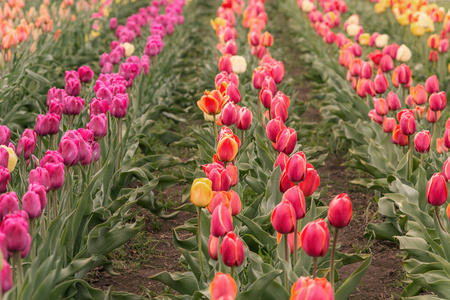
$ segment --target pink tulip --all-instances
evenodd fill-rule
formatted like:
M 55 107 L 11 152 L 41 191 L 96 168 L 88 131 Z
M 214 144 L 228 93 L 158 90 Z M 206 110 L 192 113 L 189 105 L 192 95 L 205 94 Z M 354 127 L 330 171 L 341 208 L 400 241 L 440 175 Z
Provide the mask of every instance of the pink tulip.
M 278 151 L 278 152 L 282 152 L 288 155 L 291 154 L 295 147 L 297 140 L 297 133 L 294 129 L 290 128 L 287 128 L 278 133 L 276 140 L 276 142 L 274 145 L 274 149 Z
M 11 179 L 11 175 L 6 167 L 0 166 L 0 194 L 3 193 L 5 193 L 7 190 L 8 184 L 10 183 Z M 4 149 L 2 148 L 0 148 L 0 149 Z
M 27 191 L 24 195 L 22 199 L 22 206 L 23 210 L 27 213 L 29 218 L 32 219 L 38 218 L 41 214 L 41 205 L 40 201 L 39 196 L 38 194 L 32 191 Z
M 303 152 L 298 152 L 291 156 L 287 162 L 285 171 L 287 172 L 287 175 L 290 181 L 298 183 L 306 179 L 307 172 L 307 165 L 306 158 Z
M 221 114 L 220 118 L 223 125 L 230 126 L 234 124 L 236 120 L 236 107 L 233 102 L 228 102 L 222 107 Z
M 231 73 L 232 71 L 232 66 L 230 58 L 230 56 L 224 55 L 219 59 L 219 63 L 218 65 L 220 72 L 224 72 Z
M 46 188 L 47 192 L 50 190 L 50 177 L 48 172 L 45 168 L 39 167 L 35 168 L 37 169 L 32 169 L 30 172 L 28 180 L 29 185 L 30 184 L 32 183 L 36 183 L 40 184 Z
M 30 243 L 28 231 L 28 220 L 23 217 L 22 213 L 18 211 L 18 212 L 5 216 L 0 226 L 1 230 L 5 235 L 5 242 L 8 252 L 21 252 L 27 249 Z
M 19 141 L 16 151 L 16 155 L 19 157 L 23 153 L 25 159 L 29 159 L 31 154 L 34 152 L 36 145 L 36 134 L 33 130 L 29 129 L 25 129 Z
M 211 234 L 217 237 L 225 236 L 228 232 L 232 231 L 233 228 L 231 215 L 226 206 L 222 203 L 213 211 L 213 213 L 211 219 Z
M 294 232 L 296 223 L 296 213 L 294 208 L 288 200 L 284 199 L 274 209 L 272 213 L 271 219 L 272 225 L 276 231 L 282 234 L 288 234 Z
M 238 267 L 243 263 L 244 259 L 244 247 L 242 242 L 233 231 L 227 233 L 220 247 L 220 252 L 225 265 L 231 267 Z
M 425 88 L 428 93 L 431 94 L 439 92 L 439 83 L 438 79 L 436 75 L 433 75 L 428 78 L 425 83 Z
M 82 66 L 78 68 L 78 71 L 77 71 L 81 82 L 86 83 L 90 82 L 92 79 L 94 75 L 94 73 L 92 69 L 88 66 Z
M 318 219 L 318 220 L 310 222 L 304 227 L 301 233 L 300 238 L 302 247 L 307 255 L 314 257 L 324 256 L 327 253 L 329 245 L 329 239 L 330 239 L 328 226 L 323 219 Z
M 285 169 L 287 162 L 289 158 L 287 155 L 282 152 L 280 152 L 275 162 L 274 167 L 275 169 L 278 166 L 280 166 L 281 171 L 283 172 Z
M 111 30 L 115 30 L 117 28 L 118 24 L 117 18 L 114 17 L 110 19 L 110 24 L 109 26 Z
M 317 172 L 314 168 L 310 163 L 307 163 L 306 179 L 299 184 L 300 189 L 304 192 L 304 196 L 308 197 L 312 195 L 317 189 L 320 183 L 320 178 Z
M 336 228 L 342 228 L 347 226 L 351 220 L 352 216 L 352 205 L 350 199 L 348 195 L 344 193 L 338 195 L 331 200 L 328 210 L 328 220 L 330 224 Z
M 1 280 L 2 292 L 5 293 L 11 289 L 13 285 L 12 276 L 12 272 L 11 268 L 6 259 L 3 260 L 3 268 L 1 272 Z M 8 257 L 6 256 L 4 256 L 4 258 Z
M 399 99 L 397 95 L 393 91 L 389 92 L 387 97 L 386 100 L 388 104 L 389 110 L 394 111 L 395 111 L 401 108 L 401 104 Z
M 276 142 L 278 134 L 286 128 L 283 121 L 279 117 L 271 120 L 267 123 L 266 130 L 267 135 L 270 141 L 271 141 L 274 143 Z
M 431 136 L 430 132 L 426 130 L 421 130 L 423 131 L 419 132 L 415 135 L 414 142 L 415 150 L 419 153 L 428 153 L 430 149 L 431 143 Z
M 10 193 L 5 193 L 0 195 L 0 217 L 1 219 L 5 218 L 5 216 L 11 213 L 19 210 L 19 201 L 15 192 L 8 192 Z
M 286 200 L 290 202 L 295 211 L 296 217 L 297 221 L 298 220 L 302 219 L 305 215 L 306 211 L 305 202 L 305 197 L 302 191 L 298 185 L 295 185 L 287 190 L 283 195 L 283 200 Z
M 39 198 L 40 208 L 42 211 L 45 207 L 47 202 L 47 195 L 45 187 L 37 183 L 33 183 L 28 186 L 28 191 L 31 191 L 37 194 Z
M 126 116 L 129 103 L 128 94 L 120 94 L 113 97 L 111 102 L 110 105 L 110 110 L 111 116 L 115 117 L 116 118 L 122 118 Z
M 431 94 L 429 99 L 430 109 L 434 111 L 441 111 L 445 109 L 447 100 L 445 92 L 438 92 L 440 93 L 435 93 Z
M 8 127 L 3 125 L 0 125 L 0 145 L 8 145 L 10 141 L 10 131 Z
M 245 131 L 246 130 L 248 130 L 251 124 L 252 118 L 252 113 L 249 109 L 245 107 L 242 107 L 237 111 L 236 124 L 237 129 Z
M 100 139 L 106 136 L 108 128 L 107 119 L 105 115 L 106 114 L 100 114 L 96 115 L 91 115 L 90 120 L 91 121 L 87 124 L 86 128 L 93 131 L 95 139 Z
M 434 206 L 440 206 L 444 204 L 446 202 L 447 198 L 447 191 L 446 180 L 444 176 L 440 173 L 435 173 L 428 182 L 426 191 L 426 195 L 428 203 Z M 0 204 L 1 206 L 1 201 Z
M 229 101 L 234 103 L 236 104 L 240 102 L 241 100 L 241 96 L 237 86 L 232 82 L 230 82 L 226 89 L 226 95 L 230 96 L 229 97 Z

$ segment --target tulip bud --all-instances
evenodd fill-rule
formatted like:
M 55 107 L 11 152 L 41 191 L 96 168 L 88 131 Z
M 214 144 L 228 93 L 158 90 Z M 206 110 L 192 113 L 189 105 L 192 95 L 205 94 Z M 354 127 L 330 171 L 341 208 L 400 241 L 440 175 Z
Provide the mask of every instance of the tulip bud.
M 79 79 L 68 79 L 66 82 L 65 91 L 68 95 L 73 96 L 78 96 L 81 90 L 81 83 Z
M 7 126 L 1 125 L 0 126 L 0 145 L 4 145 L 7 146 L 9 144 L 10 140 L 10 130 Z
M 227 233 L 233 230 L 232 218 L 230 213 L 227 208 L 223 203 L 220 203 L 214 210 L 212 214 L 211 221 L 211 234 L 217 237 L 225 236 Z
M 237 129 L 242 130 L 244 131 L 249 129 L 251 124 L 252 118 L 252 112 L 245 107 L 242 107 L 237 111 L 236 124 Z
M 375 90 L 377 94 L 381 94 L 385 93 L 388 87 L 388 82 L 382 71 L 375 76 L 374 81 Z
M 126 116 L 129 103 L 129 101 L 128 94 L 118 94 L 112 98 L 110 105 L 110 110 L 111 116 L 115 117 L 116 118 L 122 118 Z
M 41 214 L 41 206 L 39 196 L 38 194 L 32 191 L 27 191 L 24 195 L 22 199 L 22 207 L 24 211 L 26 211 L 30 219 L 34 219 L 39 217 Z
M 232 72 L 239 74 L 241 74 L 245 72 L 247 67 L 247 63 L 244 57 L 242 56 L 235 56 L 237 55 L 230 57 L 230 60 L 232 68 Z
M 281 171 L 283 172 L 285 169 L 287 162 L 289 158 L 287 155 L 282 152 L 280 152 L 275 162 L 274 167 L 275 169 L 278 166 L 280 166 Z
M 262 89 L 260 93 L 260 100 L 264 107 L 266 108 L 270 108 L 272 103 L 273 96 L 272 93 L 268 87 L 266 87 Z
M 428 78 L 425 83 L 425 88 L 428 93 L 431 94 L 439 92 L 439 83 L 436 75 L 433 75 Z
M 211 296 L 211 300 L 235 299 L 237 294 L 237 287 L 235 282 L 233 278 L 229 274 L 225 274 L 220 272 L 217 272 L 212 282 L 209 287 L 210 294 Z
M 4 260 L 3 261 L 3 267 L 1 271 L 1 282 L 2 292 L 5 293 L 11 289 L 13 285 L 12 276 L 12 272 L 11 268 L 6 259 Z M 5 258 L 7 258 L 7 256 L 2 256 Z
M 396 93 L 392 92 L 389 92 L 387 97 L 386 100 L 388 104 L 389 108 L 389 110 L 394 111 L 395 111 L 401 108 L 401 104 L 399 99 Z
M 447 198 L 447 189 L 445 177 L 440 173 L 435 173 L 428 182 L 426 191 L 426 195 L 428 203 L 434 206 L 440 206 L 444 204 L 446 202 Z
M 270 141 L 272 141 L 274 144 L 276 141 L 277 137 L 279 133 L 285 129 L 286 129 L 286 127 L 280 117 L 279 117 L 271 120 L 267 123 L 266 130 L 267 135 Z
M 4 217 L 9 214 L 19 210 L 19 201 L 15 192 L 11 192 L 9 193 L 5 193 L 0 195 L 0 219 L 6 218 Z
M 294 209 L 296 215 L 296 219 L 298 220 L 302 219 L 305 215 L 306 211 L 305 205 L 305 197 L 302 191 L 299 186 L 298 187 L 297 185 L 290 188 L 283 194 L 283 198 L 281 199 L 289 201 Z
M 278 134 L 276 138 L 276 143 L 273 144 L 275 150 L 279 152 L 282 152 L 288 155 L 291 154 L 295 147 L 297 140 L 297 132 L 292 128 L 286 128 L 281 131 Z
M 211 234 L 209 238 L 208 247 L 208 251 L 210 258 L 217 261 L 218 259 L 218 252 L 219 242 L 219 238 L 214 236 Z
M 330 237 L 329 234 L 329 230 L 327 225 L 323 219 L 318 219 L 318 220 L 310 222 L 304 227 L 302 231 L 300 236 L 301 244 L 303 248 L 307 255 L 314 257 L 324 256 L 328 250 Z
M 450 178 L 450 157 L 444 162 L 443 169 L 442 173 L 446 181 L 448 181 Z
M 226 169 L 222 167 L 223 168 L 216 168 L 212 170 L 211 171 L 208 176 L 208 179 L 211 180 L 212 184 L 212 190 L 215 191 L 227 191 L 230 189 L 231 183 L 231 179 Z
M 385 99 L 381 98 L 374 98 L 373 101 L 376 113 L 380 116 L 384 116 L 388 114 L 389 112 L 389 108 L 387 103 Z
M 234 103 L 232 102 L 228 102 L 223 106 L 220 117 L 221 121 L 223 125 L 230 126 L 234 124 L 236 120 L 236 107 Z
M 4 145 L 0 145 L 0 149 L 6 150 L 6 154 L 4 151 L 2 151 L 0 152 L 0 156 L 3 156 L 0 159 L 1 160 L 5 158 L 7 153 L 8 153 L 7 160 L 7 164 L 6 166 L 10 174 L 14 170 L 18 159 L 12 147 L 7 147 Z M 3 164 L 0 164 L 1 165 L 5 164 L 4 163 L 3 161 Z
M 92 79 L 94 75 L 94 73 L 92 69 L 88 66 L 82 66 L 78 68 L 77 72 L 81 82 L 86 83 L 90 82 Z
M 300 182 L 299 186 L 305 196 L 308 197 L 312 195 L 317 189 L 320 183 L 320 178 L 317 172 L 311 164 L 307 163 L 307 169 L 306 174 L 307 172 L 306 178 L 304 181 Z
M 30 243 L 28 231 L 28 220 L 24 219 L 21 213 L 17 211 L 17 213 L 6 215 L 1 225 L 1 230 L 5 235 L 5 242 L 8 252 L 21 252 L 27 249 Z
M 330 203 L 328 210 L 328 220 L 331 225 L 336 228 L 342 228 L 347 226 L 351 220 L 352 216 L 352 205 L 350 199 L 348 195 L 343 193 L 333 198 L 333 199 Z
M 50 179 L 48 171 L 44 168 L 40 167 L 36 167 L 38 168 L 31 170 L 29 175 L 28 182 L 29 184 L 36 183 L 40 184 L 46 188 L 47 192 L 50 190 Z
M 10 183 L 11 179 L 11 175 L 7 168 L 0 166 L 0 194 L 3 193 L 5 193 L 7 190 L 8 184 Z M 0 150 L 2 149 L 1 147 Z
M 414 142 L 415 150 L 419 153 L 428 153 L 430 149 L 431 141 L 431 137 L 430 132 L 426 130 L 421 130 L 423 131 L 419 132 L 415 135 Z
M 93 131 L 95 139 L 97 140 L 103 138 L 107 133 L 108 128 L 107 121 L 105 114 L 100 114 L 96 115 L 91 115 L 90 120 L 91 121 L 87 124 L 86 128 Z
M 437 92 L 439 93 L 434 93 L 430 95 L 429 103 L 430 105 L 430 109 L 434 111 L 441 111 L 445 109 L 447 100 L 445 92 Z
M 207 207 L 210 202 L 212 198 L 212 183 L 209 179 L 205 178 L 198 178 L 196 179 L 195 179 L 191 187 L 190 195 L 190 199 L 192 203 L 198 207 Z
M 316 278 L 304 277 L 302 276 L 296 281 L 292 287 L 291 292 L 291 299 L 296 300 L 303 299 L 308 300 L 317 299 L 330 300 L 334 300 L 333 288 L 326 278 Z
M 244 247 L 242 242 L 237 236 L 234 232 L 228 232 L 223 241 L 220 247 L 220 252 L 225 265 L 231 267 L 238 267 L 243 263 L 244 259 Z
M 300 182 L 306 179 L 306 171 L 307 167 L 306 158 L 303 152 L 297 152 L 287 160 L 286 169 L 287 175 L 290 181 L 295 182 Z
M 381 57 L 381 59 L 379 65 L 380 68 L 383 73 L 386 73 L 394 69 L 394 64 L 392 59 L 390 55 L 386 54 Z
M 287 105 L 286 107 L 284 100 L 279 97 L 274 97 L 271 103 L 271 119 L 274 119 L 278 117 L 281 118 L 281 121 L 284 122 L 287 120 L 288 115 L 287 110 Z
M 29 129 L 25 129 L 19 141 L 16 151 L 17 156 L 19 156 L 23 153 L 25 159 L 29 159 L 31 154 L 34 152 L 36 146 L 36 142 L 37 138 L 36 139 L 36 134 L 33 130 Z
M 276 231 L 282 234 L 288 234 L 294 232 L 296 224 L 296 213 L 294 208 L 288 200 L 285 199 L 275 207 L 272 213 L 271 220 L 273 226 Z
M 401 130 L 404 135 L 412 135 L 415 133 L 416 129 L 416 123 L 415 119 L 414 114 L 406 114 L 402 116 L 400 120 L 400 126 Z
M 229 162 L 233 160 L 236 156 L 240 145 L 240 141 L 239 140 L 236 136 L 231 134 L 227 134 L 220 139 L 218 143 L 217 149 L 217 153 L 216 153 L 219 159 L 224 162 Z
M 400 128 L 400 124 L 399 124 L 395 126 L 392 137 L 392 141 L 396 144 L 400 146 L 404 146 L 408 145 L 408 136 L 403 134 Z
M 230 60 L 230 56 L 226 55 L 224 55 L 219 59 L 219 63 L 218 65 L 220 72 L 224 72 L 231 73 L 232 71 L 232 65 Z
M 397 124 L 395 118 L 392 118 L 388 117 L 383 120 L 383 128 L 384 132 L 388 133 L 392 133 L 393 132 L 395 127 Z

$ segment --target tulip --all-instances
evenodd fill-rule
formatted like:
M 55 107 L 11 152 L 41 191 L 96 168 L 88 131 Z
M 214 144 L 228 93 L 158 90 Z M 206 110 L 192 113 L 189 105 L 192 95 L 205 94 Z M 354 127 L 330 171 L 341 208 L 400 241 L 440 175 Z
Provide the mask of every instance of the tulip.
M 428 78 L 425 83 L 425 88 L 428 93 L 431 94 L 439 92 L 439 83 L 436 75 L 433 75 Z
M 233 230 L 232 219 L 231 215 L 226 206 L 222 203 L 220 203 L 214 210 L 211 217 L 211 234 L 215 236 L 216 237 L 223 237 L 229 232 Z
M 361 67 L 362 61 L 360 58 L 356 58 L 352 60 L 349 66 L 349 70 L 351 75 L 355 77 L 355 76 L 359 76 L 361 71 Z
M 232 72 L 239 74 L 241 74 L 245 72 L 247 67 L 247 63 L 244 57 L 242 56 L 235 56 L 237 55 L 230 57 L 230 60 L 232 68 Z
M 7 146 L 9 144 L 10 140 L 10 130 L 7 126 L 1 125 L 0 126 L 0 145 L 4 145 Z
M 444 162 L 443 169 L 442 173 L 446 181 L 449 181 L 450 177 L 450 157 Z
M 279 189 L 281 193 L 285 193 L 288 189 L 296 185 L 292 182 L 288 179 L 287 174 L 284 170 L 280 176 Z
M 223 106 L 228 100 L 229 96 L 224 96 L 223 98 L 222 94 L 217 90 L 215 90 L 211 92 L 205 92 L 205 94 L 197 103 L 198 107 L 205 113 L 210 115 L 214 115 L 219 114 Z
M 441 114 L 441 112 L 439 111 L 432 111 L 428 106 L 426 118 L 429 123 L 437 123 L 439 121 Z
M 271 220 L 273 226 L 276 231 L 282 234 L 287 234 L 291 233 L 295 231 L 296 221 L 296 213 L 294 208 L 288 200 L 285 199 L 275 207 L 272 213 Z
M 369 111 L 368 115 L 371 120 L 381 125 L 383 121 L 383 117 L 377 114 L 375 109 L 374 109 L 370 111 Z
M 94 134 L 95 139 L 100 139 L 106 136 L 108 128 L 107 119 L 105 115 L 106 114 L 99 114 L 97 115 L 91 115 L 90 120 L 91 121 L 87 124 L 86 128 L 92 130 Z
M 5 193 L 7 190 L 8 184 L 10 183 L 11 179 L 11 175 L 7 168 L 0 166 L 0 194 L 3 193 Z
M 11 192 L 9 193 L 5 193 L 0 195 L 0 219 L 2 219 L 7 215 L 14 212 L 19 210 L 19 201 L 15 192 Z
M 9 172 L 11 173 L 15 168 L 18 159 L 12 147 L 7 147 L 4 145 L 0 145 L 0 149 L 3 149 L 7 151 L 8 155 L 7 166 L 6 166 Z M 1 153 L 0 151 L 0 155 L 2 155 L 2 157 L 6 157 L 6 153 L 2 151 Z
M 434 206 L 440 206 L 444 204 L 446 202 L 447 198 L 447 191 L 446 180 L 443 174 L 441 173 L 435 173 L 428 182 L 426 191 L 426 195 L 428 203 Z
M 89 108 L 90 110 L 90 115 L 106 114 L 107 111 L 109 111 L 109 106 L 107 100 L 103 100 L 95 98 L 94 97 L 91 101 Z
M 117 18 L 114 17 L 110 19 L 110 21 L 109 26 L 111 30 L 115 30 L 117 28 L 118 24 Z
M 427 45 L 432 49 L 437 49 L 440 42 L 440 38 L 438 34 L 433 34 L 429 36 L 427 40 Z
M 398 48 L 396 56 L 396 60 L 397 60 L 401 62 L 405 62 L 409 60 L 412 56 L 412 52 L 411 51 L 406 45 L 403 44 Z
M 111 116 L 115 117 L 120 119 L 126 116 L 129 103 L 129 101 L 128 94 L 118 94 L 112 98 L 110 105 L 110 110 Z
M 439 93 L 434 93 L 430 95 L 429 103 L 430 105 L 430 109 L 434 111 L 441 111 L 445 109 L 447 100 L 445 92 L 437 92 Z
M 249 109 L 245 107 L 241 107 L 237 112 L 236 121 L 236 126 L 238 129 L 243 131 L 248 130 L 251 124 L 252 118 L 252 113 Z
M 439 207 L 445 203 L 447 199 L 447 189 L 445 176 L 440 173 L 435 173 L 430 179 L 427 185 L 426 194 L 427 200 L 429 204 L 435 206 L 435 213 L 441 228 L 445 232 L 447 232 L 444 227 L 440 219 L 439 212 Z
M 309 277 L 304 277 L 302 276 L 296 281 L 292 287 L 290 300 L 311 300 L 315 299 L 328 300 L 334 300 L 333 288 L 332 284 L 328 282 L 326 278 L 316 278 L 312 279 Z
M 273 145 L 274 149 L 279 152 L 282 152 L 288 155 L 291 154 L 295 147 L 297 140 L 297 133 L 294 129 L 290 128 L 286 128 L 281 131 L 277 134 L 276 141 Z
M 397 124 L 395 118 L 385 118 L 383 121 L 383 128 L 384 132 L 388 133 L 392 133 L 394 130 L 394 129 Z
M 34 152 L 36 145 L 36 134 L 33 130 L 27 129 L 26 128 L 19 141 L 16 151 L 17 156 L 19 156 L 23 153 L 25 159 L 29 159 L 31 154 Z
M 273 97 L 273 95 L 269 88 L 268 87 L 264 87 L 266 88 L 261 89 L 260 96 L 260 100 L 263 106 L 266 108 L 270 109 Z
M 382 56 L 379 63 L 379 66 L 382 72 L 385 73 L 391 71 L 393 68 L 394 70 L 394 64 L 392 59 L 390 55 L 386 54 Z
M 445 145 L 444 137 L 442 138 L 437 138 L 436 141 L 436 150 L 439 154 L 443 154 L 444 152 L 448 152 L 449 150 Z
M 232 102 L 227 102 L 222 109 L 221 116 L 220 114 L 220 119 L 223 125 L 230 126 L 234 124 L 236 120 L 236 107 L 234 103 Z
M 264 80 L 267 76 L 271 76 L 270 71 L 265 68 L 261 67 L 258 67 L 254 69 L 253 78 L 253 85 L 255 89 L 260 89 L 262 88 L 262 84 Z
M 347 194 L 343 193 L 335 197 L 330 203 L 328 210 L 328 220 L 331 225 L 336 228 L 343 228 L 347 226 L 351 220 L 352 216 L 352 205 L 350 199 Z
M 92 79 L 94 75 L 94 73 L 92 69 L 88 66 L 82 66 L 78 68 L 77 72 L 81 82 L 86 83 L 90 82 Z
M 396 93 L 392 92 L 389 92 L 387 97 L 386 100 L 388 104 L 389 110 L 394 111 L 395 111 L 401 108 L 401 104 L 399 99 Z
M 84 99 L 77 97 L 72 96 L 68 96 L 64 98 L 63 103 L 63 113 L 67 115 L 78 115 L 82 111 L 84 104 Z
M 270 115 L 271 119 L 274 119 L 278 117 L 280 118 L 283 123 L 287 120 L 288 115 L 287 111 L 287 107 L 284 101 L 280 97 L 276 97 L 272 99 L 271 106 Z
M 228 173 L 226 169 L 222 167 L 223 168 L 216 168 L 210 171 L 208 175 L 208 179 L 211 180 L 212 184 L 212 190 L 215 191 L 227 191 L 230 189 L 231 183 L 231 178 Z
M 411 87 L 410 90 L 410 94 L 413 96 L 414 102 L 417 105 L 422 105 L 426 103 L 428 96 L 428 95 L 425 89 L 422 85 L 419 84 L 415 86 L 417 87 Z
M 304 250 L 309 256 L 315 257 L 323 256 L 327 253 L 329 245 L 329 231 L 327 225 L 323 219 L 318 219 L 318 220 L 310 222 L 304 227 L 301 233 L 301 244 Z
M 3 267 L 1 271 L 1 283 L 2 293 L 5 293 L 11 289 L 13 285 L 12 275 L 12 271 L 11 268 L 6 259 L 4 259 L 3 262 Z M 8 256 L 2 256 L 5 258 Z
M 428 153 L 430 149 L 431 143 L 431 136 L 430 132 L 426 130 L 422 130 L 422 131 L 417 133 L 415 136 L 414 140 L 415 150 L 419 153 L 423 154 L 424 153 Z
M 236 136 L 231 134 L 227 134 L 221 138 L 220 139 L 217 146 L 217 151 L 216 153 L 219 159 L 220 160 L 224 162 L 229 162 L 235 159 L 236 156 L 240 145 L 240 141 L 239 140 Z
M 78 96 L 80 92 L 81 88 L 81 83 L 79 79 L 78 79 L 70 78 L 72 79 L 68 79 L 66 82 L 65 90 L 68 95 L 73 96 Z
M 449 41 L 446 39 L 441 39 L 437 49 L 439 53 L 447 53 L 449 49 Z
M 196 179 L 195 179 L 192 185 L 190 195 L 190 199 L 193 204 L 200 208 L 208 206 L 208 205 L 212 198 L 212 183 L 209 179 L 205 178 L 198 178 Z
M 48 171 L 44 168 L 40 167 L 36 167 L 38 168 L 31 170 L 29 175 L 28 182 L 29 184 L 36 183 L 40 184 L 46 188 L 47 192 L 50 190 L 50 179 Z
M 220 247 L 220 252 L 225 265 L 231 267 L 238 267 L 243 263 L 244 259 L 244 248 L 243 243 L 237 236 L 234 232 L 228 232 L 223 241 Z
M 320 184 L 320 178 L 317 172 L 311 164 L 307 163 L 306 179 L 304 181 L 300 182 L 299 186 L 305 196 L 308 197 L 312 195 L 317 189 Z
M 439 59 L 439 55 L 437 51 L 431 50 L 433 51 L 430 51 L 428 59 L 431 62 L 437 62 Z
M 282 61 L 277 61 L 279 62 L 273 62 L 275 63 L 271 64 L 271 70 L 272 76 L 276 84 L 277 84 L 281 83 L 285 75 L 285 69 L 284 65 Z
M 45 187 L 41 185 L 36 183 L 33 183 L 28 186 L 28 191 L 36 193 L 38 195 L 40 207 L 40 210 L 42 210 L 45 208 L 47 201 L 47 195 Z M 23 204 L 23 199 L 22 202 Z
M 220 72 L 224 72 L 231 73 L 232 71 L 232 65 L 230 60 L 230 56 L 226 55 L 224 55 L 219 59 L 219 63 L 218 65 Z
M 298 152 L 291 156 L 287 162 L 286 166 L 286 170 L 288 178 L 290 181 L 298 183 L 306 179 L 307 172 L 306 174 L 307 167 L 306 158 L 303 152 Z
M 17 252 L 19 253 L 23 251 L 29 246 L 30 242 L 28 231 L 28 220 L 24 219 L 22 214 L 19 212 L 15 212 L 17 213 L 6 215 L 1 225 L 1 230 L 5 235 L 5 241 L 6 247 L 9 252 Z
M 384 116 L 388 114 L 389 112 L 389 108 L 387 103 L 385 99 L 381 98 L 373 98 L 374 107 L 375 107 L 376 114 L 380 116 Z
M 276 142 L 278 134 L 285 129 L 286 129 L 286 127 L 280 117 L 270 120 L 267 124 L 266 129 L 266 131 L 267 135 L 270 141 L 271 141 L 274 143 Z
M 281 171 L 283 172 L 285 169 L 287 162 L 289 158 L 287 155 L 282 152 L 280 152 L 275 162 L 274 167 L 275 169 L 278 166 L 280 166 Z
M 237 292 L 237 287 L 233 277 L 228 274 L 224 274 L 220 272 L 217 272 L 212 282 L 209 287 L 210 294 L 211 296 L 211 300 L 223 300 L 227 299 L 232 300 L 236 298 Z
M 23 210 L 27 213 L 29 218 L 32 219 L 38 218 L 41 214 L 41 206 L 40 199 L 38 194 L 32 191 L 27 191 L 24 195 L 22 199 L 22 206 Z
M 208 247 L 208 251 L 210 258 L 217 261 L 218 259 L 218 254 L 219 238 L 214 236 L 211 234 L 209 238 Z
M 302 219 L 305 215 L 306 211 L 305 204 L 305 197 L 302 191 L 299 186 L 298 187 L 297 185 L 290 188 L 283 194 L 283 198 L 281 199 L 289 201 L 294 209 L 296 217 L 297 221 L 298 220 Z
M 377 94 L 381 94 L 385 93 L 388 87 L 388 82 L 386 78 L 382 72 L 380 72 L 375 76 L 374 81 L 375 90 Z
M 401 130 L 404 135 L 412 135 L 415 133 L 416 129 L 416 123 L 415 118 L 413 113 L 409 114 L 404 114 L 400 119 L 400 126 Z

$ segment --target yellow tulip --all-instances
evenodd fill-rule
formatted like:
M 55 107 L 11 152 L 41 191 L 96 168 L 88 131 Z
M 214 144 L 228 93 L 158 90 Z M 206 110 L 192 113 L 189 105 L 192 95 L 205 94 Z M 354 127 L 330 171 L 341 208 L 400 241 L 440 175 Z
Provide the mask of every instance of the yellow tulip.
M 207 178 L 199 178 L 195 179 L 192 185 L 190 193 L 190 199 L 192 203 L 198 207 L 207 207 L 209 204 L 211 200 L 213 195 L 212 190 L 212 182 Z
M 135 48 L 134 45 L 127 42 L 124 43 L 120 45 L 123 46 L 125 50 L 125 56 L 127 57 L 131 56 L 134 52 Z
M 403 26 L 406 26 L 410 24 L 410 22 L 407 14 L 402 14 L 397 17 L 397 19 L 398 23 Z
M 410 26 L 411 32 L 416 36 L 421 36 L 425 34 L 425 28 L 421 26 L 417 23 L 412 23 Z
M 0 145 L 0 147 L 1 147 L 7 150 L 9 155 L 8 164 L 7 168 L 10 173 L 15 169 L 17 162 L 18 159 L 14 151 L 11 147 L 8 147 L 4 145 Z
M 361 46 L 365 46 L 369 45 L 370 35 L 369 33 L 364 33 L 359 36 L 359 43 Z
M 383 4 L 379 3 L 378 3 L 376 4 L 375 4 L 374 8 L 375 12 L 379 14 L 385 12 L 387 8 Z

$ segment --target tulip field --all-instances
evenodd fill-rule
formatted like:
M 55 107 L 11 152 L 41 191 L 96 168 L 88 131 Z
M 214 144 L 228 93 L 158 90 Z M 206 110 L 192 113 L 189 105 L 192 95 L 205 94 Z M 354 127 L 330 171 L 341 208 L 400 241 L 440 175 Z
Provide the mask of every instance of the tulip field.
M 450 176 L 450 119 L 446 94 L 450 92 L 450 5 L 447 1 L 407 0 L 0 0 L 1 49 L 0 61 L 0 299 L 264 299 L 328 299 L 450 299 L 450 205 L 447 199 Z

